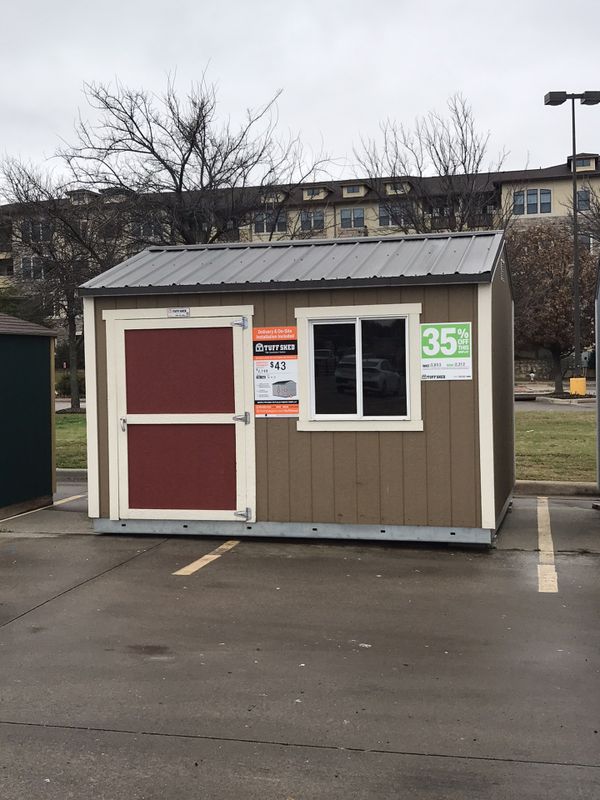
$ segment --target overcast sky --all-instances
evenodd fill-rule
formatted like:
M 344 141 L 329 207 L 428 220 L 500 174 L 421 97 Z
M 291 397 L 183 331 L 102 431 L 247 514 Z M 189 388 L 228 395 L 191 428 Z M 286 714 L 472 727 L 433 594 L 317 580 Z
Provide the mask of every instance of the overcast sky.
M 353 173 L 353 150 L 362 137 L 377 136 L 379 122 L 389 117 L 407 123 L 431 109 L 443 109 L 448 97 L 459 90 L 471 104 L 480 130 L 491 132 L 490 160 L 504 147 L 510 152 L 504 168 L 540 167 L 564 161 L 571 148 L 569 107 L 543 107 L 545 91 L 600 89 L 600 54 L 597 30 L 597 3 L 592 0 L 506 0 L 496 3 L 468 0 L 307 0 L 287 3 L 283 0 L 104 0 L 100 3 L 69 0 L 22 0 L 3 4 L 0 37 L 0 152 L 37 161 L 52 155 L 60 136 L 69 139 L 78 109 L 87 114 L 82 88 L 83 82 L 120 80 L 125 84 L 160 92 L 167 74 L 176 70 L 181 93 L 208 67 L 208 79 L 217 84 L 221 113 L 235 117 L 247 106 L 260 106 L 280 88 L 284 90 L 278 105 L 281 127 L 301 133 L 304 141 L 315 150 L 323 148 L 343 165 L 346 177 Z M 600 151 L 600 107 L 577 107 L 578 151 Z M 576 35 L 569 32 L 576 20 Z

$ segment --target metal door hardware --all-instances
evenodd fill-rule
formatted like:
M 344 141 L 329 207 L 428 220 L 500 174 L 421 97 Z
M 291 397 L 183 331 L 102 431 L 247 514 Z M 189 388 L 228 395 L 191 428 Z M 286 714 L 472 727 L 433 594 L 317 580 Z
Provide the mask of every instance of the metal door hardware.
M 251 510 L 248 506 L 245 510 L 239 511 L 234 512 L 234 516 L 239 517 L 245 520 L 250 520 L 252 515 Z
M 247 425 L 250 424 L 250 416 L 249 412 L 244 412 L 244 413 L 237 415 L 233 415 L 232 419 L 237 422 L 242 422 Z
M 120 417 L 120 423 L 121 429 L 124 433 L 126 430 L 127 425 L 127 421 L 126 417 L 122 417 L 121 419 Z
M 237 326 L 242 328 L 243 329 L 247 329 L 248 327 L 248 321 L 246 317 L 242 317 L 240 318 L 232 321 L 231 324 L 233 326 Z

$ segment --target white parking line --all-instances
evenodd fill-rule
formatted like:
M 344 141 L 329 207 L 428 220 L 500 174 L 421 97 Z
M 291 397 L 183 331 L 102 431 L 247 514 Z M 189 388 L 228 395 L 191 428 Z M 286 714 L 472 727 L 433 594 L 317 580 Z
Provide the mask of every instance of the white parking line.
M 537 502 L 538 544 L 539 552 L 538 575 L 538 592 L 554 593 L 558 592 L 557 574 L 555 567 L 554 547 L 551 530 L 548 497 L 538 497 Z
M 179 576 L 188 576 L 192 574 L 218 558 L 226 552 L 230 550 L 238 544 L 239 544 L 239 540 L 229 540 L 208 554 L 180 569 L 172 573 L 172 575 Z

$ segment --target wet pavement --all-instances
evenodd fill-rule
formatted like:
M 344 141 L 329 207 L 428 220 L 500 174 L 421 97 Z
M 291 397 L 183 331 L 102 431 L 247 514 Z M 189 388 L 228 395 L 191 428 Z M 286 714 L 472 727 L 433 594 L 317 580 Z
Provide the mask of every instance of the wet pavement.
M 534 800 L 597 799 L 600 795 L 600 671 L 598 614 L 600 590 L 600 516 L 588 500 L 517 498 L 493 550 L 307 541 L 240 541 L 188 575 L 172 575 L 223 545 L 223 539 L 93 536 L 85 514 L 85 484 L 62 485 L 56 499 L 76 498 L 52 509 L 0 522 L 0 796 L 5 800 L 44 798 L 110 799 L 249 798 L 292 800 L 370 798 Z M 555 571 L 557 592 L 540 591 L 540 562 Z M 549 536 L 540 530 L 545 508 L 549 510 Z

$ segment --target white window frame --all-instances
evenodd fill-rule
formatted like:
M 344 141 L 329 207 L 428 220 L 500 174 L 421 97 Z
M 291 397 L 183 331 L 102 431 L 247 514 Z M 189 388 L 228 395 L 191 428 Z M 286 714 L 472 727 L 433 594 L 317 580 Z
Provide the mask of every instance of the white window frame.
M 298 431 L 423 431 L 423 424 L 421 402 L 420 353 L 419 346 L 419 326 L 422 307 L 420 303 L 295 308 L 298 329 L 299 409 Z M 312 331 L 314 323 L 331 323 L 354 322 L 358 325 L 361 319 L 382 319 L 387 318 L 406 318 L 407 415 L 403 417 L 370 417 L 362 418 L 357 415 L 317 415 L 314 410 L 315 393 L 314 384 L 313 354 L 314 348 Z

